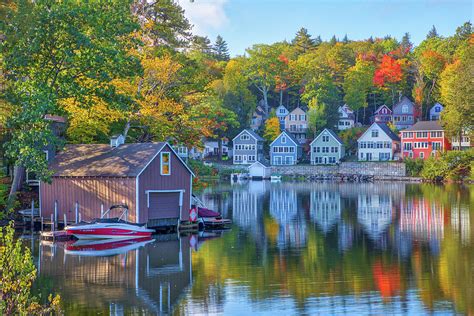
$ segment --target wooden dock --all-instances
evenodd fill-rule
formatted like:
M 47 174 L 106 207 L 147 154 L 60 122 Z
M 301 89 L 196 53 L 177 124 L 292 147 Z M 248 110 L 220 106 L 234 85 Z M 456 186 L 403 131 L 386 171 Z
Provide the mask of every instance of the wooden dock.
M 73 237 L 70 235 L 68 235 L 66 231 L 62 230 L 58 231 L 44 231 L 40 233 L 41 239 L 51 241 L 67 241 L 72 240 Z

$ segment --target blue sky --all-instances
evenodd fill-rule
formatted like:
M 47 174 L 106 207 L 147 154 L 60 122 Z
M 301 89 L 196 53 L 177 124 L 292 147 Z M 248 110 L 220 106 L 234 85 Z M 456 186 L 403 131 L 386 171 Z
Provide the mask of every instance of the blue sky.
M 433 24 L 441 35 L 452 35 L 457 27 L 467 21 L 473 21 L 473 0 L 345 0 L 223 0 L 179 0 L 180 5 L 185 9 L 185 14 L 194 26 L 194 33 L 208 36 L 212 41 L 219 33 L 226 40 L 232 55 L 244 54 L 245 48 L 257 43 L 264 43 L 268 44 L 286 39 L 291 40 L 296 32 L 301 27 L 307 28 L 312 36 L 320 35 L 323 39 L 330 39 L 334 33 L 341 40 L 346 33 L 351 40 L 364 39 L 371 36 L 382 37 L 388 34 L 400 39 L 406 31 L 410 33 L 412 41 L 416 44 L 422 41 Z

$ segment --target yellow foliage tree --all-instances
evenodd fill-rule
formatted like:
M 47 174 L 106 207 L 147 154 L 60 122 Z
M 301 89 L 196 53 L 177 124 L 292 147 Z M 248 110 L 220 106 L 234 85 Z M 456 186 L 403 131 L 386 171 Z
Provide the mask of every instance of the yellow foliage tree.
M 274 140 L 281 132 L 279 119 L 275 116 L 276 117 L 271 117 L 266 121 L 265 125 L 264 138 L 268 141 L 270 142 Z

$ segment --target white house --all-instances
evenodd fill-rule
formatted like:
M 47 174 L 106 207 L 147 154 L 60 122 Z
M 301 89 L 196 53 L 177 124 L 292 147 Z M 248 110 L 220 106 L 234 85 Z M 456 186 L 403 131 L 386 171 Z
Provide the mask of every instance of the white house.
M 346 103 L 344 105 L 338 108 L 339 119 L 338 122 L 337 129 L 339 130 L 343 130 L 351 128 L 355 126 L 355 117 L 354 113 L 349 107 Z
M 373 123 L 361 136 L 358 140 L 358 159 L 361 161 L 386 161 L 395 159 L 395 154 L 400 150 L 400 138 L 393 132 L 390 129 L 385 123 Z
M 288 109 L 285 106 L 281 105 L 277 107 L 276 111 L 276 115 L 280 122 L 280 126 L 283 128 L 284 128 L 285 122 L 285 118 L 289 113 Z
M 429 112 L 430 118 L 430 120 L 438 120 L 440 119 L 440 115 L 444 108 L 440 103 L 435 103 L 431 108 Z
M 256 161 L 248 167 L 250 177 L 252 178 L 263 179 L 269 179 L 271 176 L 271 167 L 268 163 L 261 161 Z
M 238 135 L 233 138 L 233 151 L 232 156 L 233 160 L 233 164 L 251 164 L 263 158 L 263 145 L 264 139 L 257 134 L 253 131 L 249 129 L 246 129 L 241 131 Z
M 334 164 L 339 162 L 341 158 L 345 156 L 345 151 L 343 142 L 333 131 L 328 129 L 324 129 L 310 144 L 311 152 L 311 164 Z

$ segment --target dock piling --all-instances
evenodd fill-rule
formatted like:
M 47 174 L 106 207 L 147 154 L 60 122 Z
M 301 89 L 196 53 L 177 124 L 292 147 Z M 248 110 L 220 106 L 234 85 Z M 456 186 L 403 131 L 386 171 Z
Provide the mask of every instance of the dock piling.
M 30 224 L 31 230 L 32 232 L 34 228 L 34 201 L 32 198 L 31 203 L 31 220 Z
M 75 207 L 75 221 L 76 225 L 78 222 L 78 218 L 79 220 L 78 216 L 79 208 L 79 204 L 76 200 Z
M 54 224 L 55 228 L 56 228 L 58 217 L 57 219 L 58 211 L 58 204 L 57 199 L 54 204 Z
M 51 214 L 51 231 L 54 232 L 54 225 L 55 227 L 54 220 L 54 216 L 55 215 Z
M 67 225 L 67 214 L 65 213 L 64 212 L 63 217 L 64 229 Z

